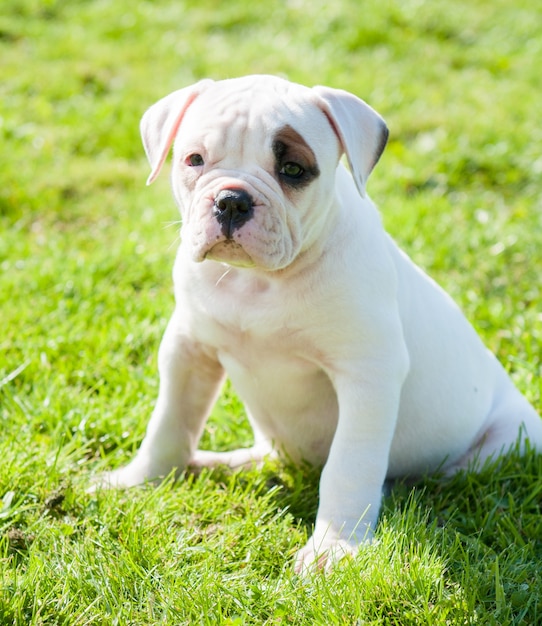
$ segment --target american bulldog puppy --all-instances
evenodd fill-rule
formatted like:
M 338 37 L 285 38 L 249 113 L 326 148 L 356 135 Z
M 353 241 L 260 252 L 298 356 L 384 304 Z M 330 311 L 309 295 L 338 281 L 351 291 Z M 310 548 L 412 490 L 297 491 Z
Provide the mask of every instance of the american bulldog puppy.
M 384 120 L 364 102 L 348 92 L 319 86 L 311 89 L 273 76 L 250 76 L 220 81 L 205 80 L 165 96 L 146 112 L 141 123 L 142 140 L 152 169 L 148 184 L 156 178 L 173 146 L 171 185 L 182 217 L 181 242 L 173 271 L 176 305 L 159 350 L 160 387 L 157 402 L 139 451 L 128 465 L 100 477 L 99 484 L 126 488 L 192 466 L 226 463 L 234 468 L 274 453 L 323 466 L 314 534 L 296 557 L 297 572 L 314 566 L 325 567 L 370 539 L 376 524 L 384 479 L 478 466 L 510 449 L 520 439 L 542 449 L 542 421 L 448 295 L 399 249 L 383 228 L 380 218 L 366 191 L 367 180 L 384 149 L 388 133 Z M 223 453 L 197 450 L 207 416 L 227 375 L 244 403 L 254 434 L 254 447 Z M 349 171 L 339 161 L 345 155 Z

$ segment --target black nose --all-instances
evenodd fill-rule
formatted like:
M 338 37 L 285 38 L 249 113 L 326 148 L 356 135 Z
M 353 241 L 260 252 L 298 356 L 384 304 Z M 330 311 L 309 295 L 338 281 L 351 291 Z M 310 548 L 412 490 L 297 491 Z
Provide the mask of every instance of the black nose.
M 214 203 L 213 213 L 221 227 L 223 234 L 230 240 L 234 231 L 239 228 L 251 218 L 253 214 L 253 201 L 250 195 L 245 191 L 241 189 L 222 189 L 216 197 Z

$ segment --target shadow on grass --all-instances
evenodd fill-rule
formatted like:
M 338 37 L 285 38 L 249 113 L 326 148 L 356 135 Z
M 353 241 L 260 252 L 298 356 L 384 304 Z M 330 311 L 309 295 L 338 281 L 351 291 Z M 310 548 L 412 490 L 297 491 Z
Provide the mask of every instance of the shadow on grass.
M 528 545 L 538 557 L 542 557 L 542 455 L 530 450 L 524 456 L 516 451 L 496 461 L 488 463 L 478 472 L 461 472 L 448 479 L 441 475 L 429 476 L 417 481 L 397 481 L 390 485 L 383 498 L 381 515 L 395 523 L 412 508 L 425 513 L 429 524 L 446 529 L 465 538 L 473 537 L 490 550 L 499 551 L 507 549 L 512 545 L 521 548 Z M 216 484 L 231 485 L 233 479 L 237 485 L 251 486 L 263 496 L 273 491 L 271 501 L 278 510 L 288 511 L 298 524 L 310 531 L 314 522 L 318 506 L 318 491 L 321 468 L 269 460 L 260 469 L 232 470 L 222 466 L 205 471 L 205 479 Z
M 473 534 L 496 547 L 506 547 L 507 543 L 502 546 L 494 532 L 496 527 L 510 526 L 511 535 L 522 544 L 529 541 L 542 541 L 542 455 L 530 450 L 524 455 L 515 451 L 496 461 L 487 463 L 479 472 L 463 471 L 448 479 L 440 475 L 428 476 L 415 481 L 394 481 L 384 493 L 382 513 L 387 515 L 399 513 L 412 506 L 428 510 L 429 518 L 439 526 L 451 526 L 458 532 L 467 535 Z M 272 500 L 278 509 L 287 509 L 295 519 L 308 526 L 312 525 L 318 506 L 318 488 L 321 469 L 307 464 L 301 466 L 277 461 L 267 461 L 262 468 L 233 470 L 223 466 L 204 471 L 206 479 L 215 483 L 230 483 L 233 475 L 237 483 L 253 483 L 259 492 L 274 491 Z M 515 517 L 517 523 L 510 524 Z M 197 477 L 198 472 L 189 474 Z
M 189 480 L 201 477 L 215 485 L 222 485 L 226 488 L 230 488 L 234 482 L 237 487 L 245 488 L 250 487 L 262 496 L 268 498 L 271 492 L 271 500 L 273 508 L 282 511 L 287 511 L 293 518 L 296 524 L 306 528 L 309 533 L 315 520 L 318 504 L 318 491 L 321 468 L 315 467 L 308 464 L 296 465 L 275 460 L 267 460 L 262 467 L 247 469 L 237 469 L 233 470 L 225 466 L 186 471 L 185 475 Z

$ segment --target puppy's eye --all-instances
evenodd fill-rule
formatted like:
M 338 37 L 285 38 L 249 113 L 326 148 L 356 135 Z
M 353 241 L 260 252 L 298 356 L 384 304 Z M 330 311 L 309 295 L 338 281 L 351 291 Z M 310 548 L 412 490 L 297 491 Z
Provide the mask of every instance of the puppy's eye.
M 305 171 L 303 167 L 296 163 L 292 162 L 286 162 L 281 169 L 279 173 L 289 178 L 297 179 L 302 177 Z
M 187 165 L 192 167 L 196 167 L 204 165 L 204 161 L 203 157 L 199 154 L 195 153 L 187 157 L 186 162 Z

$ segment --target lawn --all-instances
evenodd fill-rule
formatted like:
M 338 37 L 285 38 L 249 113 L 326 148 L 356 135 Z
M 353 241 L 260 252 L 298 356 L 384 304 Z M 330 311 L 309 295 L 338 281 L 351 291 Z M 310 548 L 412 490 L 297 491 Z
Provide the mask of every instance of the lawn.
M 124 492 L 85 492 L 93 474 L 128 461 L 141 440 L 158 389 L 156 354 L 172 306 L 171 269 L 178 240 L 178 217 L 165 176 L 145 188 L 148 169 L 137 130 L 141 114 L 159 97 L 203 77 L 222 78 L 250 73 L 275 73 L 308 85 L 325 84 L 355 92 L 383 114 L 390 128 L 390 143 L 368 186 L 388 229 L 408 253 L 452 294 L 525 394 L 537 408 L 542 405 L 542 257 L 542 126 L 540 122 L 542 7 L 529 0 L 468 0 L 269 1 L 167 0 L 128 2 L 124 0 L 4 0 L 0 14 L 0 517 L 0 624 L 30 625 L 269 624 L 537 624 L 542 622 L 542 457 L 533 454 L 446 481 L 429 478 L 415 486 L 399 484 L 386 496 L 375 543 L 325 576 L 295 577 L 291 559 L 310 532 L 317 505 L 318 471 L 269 462 L 262 469 L 236 473 L 214 470 Z M 250 433 L 235 392 L 227 386 L 209 421 L 202 445 L 221 450 L 250 442 Z

